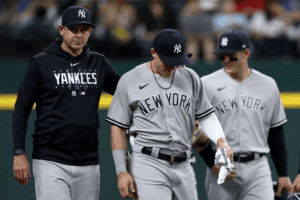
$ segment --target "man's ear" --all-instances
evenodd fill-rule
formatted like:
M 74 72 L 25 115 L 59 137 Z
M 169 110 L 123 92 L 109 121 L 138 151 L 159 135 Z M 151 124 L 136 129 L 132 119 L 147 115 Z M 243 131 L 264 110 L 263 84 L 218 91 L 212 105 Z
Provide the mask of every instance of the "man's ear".
M 151 54 L 153 58 L 155 57 L 156 53 L 156 52 L 152 47 L 151 50 Z
M 250 49 L 246 49 L 245 51 L 245 55 L 248 59 L 250 57 L 251 53 Z
M 62 30 L 65 28 L 61 25 L 58 26 L 61 37 L 62 35 Z

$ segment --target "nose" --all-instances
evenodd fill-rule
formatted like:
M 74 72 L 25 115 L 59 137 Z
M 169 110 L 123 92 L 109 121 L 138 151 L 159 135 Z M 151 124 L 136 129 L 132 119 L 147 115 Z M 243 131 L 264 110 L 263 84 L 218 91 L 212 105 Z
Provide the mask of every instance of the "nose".
M 166 65 L 165 63 L 165 67 L 168 68 L 175 68 L 177 66 Z
M 75 33 L 76 37 L 82 37 L 83 33 L 81 30 L 77 30 L 76 35 Z
M 225 63 L 230 61 L 231 55 L 223 55 L 221 56 L 222 58 L 222 62 L 226 62 Z

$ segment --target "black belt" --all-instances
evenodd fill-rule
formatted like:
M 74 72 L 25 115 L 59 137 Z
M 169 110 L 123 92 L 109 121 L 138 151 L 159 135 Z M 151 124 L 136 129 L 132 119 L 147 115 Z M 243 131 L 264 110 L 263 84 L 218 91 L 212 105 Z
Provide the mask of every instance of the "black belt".
M 263 153 L 256 153 L 252 152 L 254 153 L 237 153 L 233 155 L 234 161 L 244 163 L 254 160 L 254 159 L 262 157 L 263 156 L 267 154 Z M 255 155 L 257 155 L 257 157 L 255 158 Z
M 158 157 L 158 158 L 163 160 L 168 161 L 172 164 L 176 164 L 181 163 L 187 161 L 187 154 L 188 153 L 184 152 L 177 154 L 170 155 L 164 154 L 159 152 Z M 145 148 L 145 147 L 142 149 L 142 153 L 148 155 L 152 156 L 151 155 L 152 151 L 152 148 L 147 148 L 149 147 Z M 194 155 L 193 152 L 192 154 L 191 152 L 191 159 Z

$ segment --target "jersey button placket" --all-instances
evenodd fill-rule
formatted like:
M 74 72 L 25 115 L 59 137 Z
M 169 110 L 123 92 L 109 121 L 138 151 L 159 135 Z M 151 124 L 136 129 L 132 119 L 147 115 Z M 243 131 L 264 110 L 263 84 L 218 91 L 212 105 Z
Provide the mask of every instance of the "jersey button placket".
M 245 131 L 244 130 L 243 123 L 240 121 L 243 119 L 245 119 L 244 113 L 245 111 L 244 112 L 245 107 L 244 109 L 243 104 L 244 103 L 240 102 L 239 113 L 239 131 L 240 135 L 239 139 L 240 143 L 240 148 L 243 153 L 245 149 L 245 144 L 249 141 L 246 141 L 247 137 L 244 136 Z M 244 90 L 247 88 L 244 88 L 242 83 L 240 83 L 239 86 L 239 93 L 238 91 L 239 97 L 239 101 L 242 101 L 242 98 L 241 98 L 244 94 Z
M 172 139 L 170 143 L 169 144 L 169 149 L 172 149 L 173 143 L 172 127 L 172 124 L 170 127 L 169 123 L 169 119 L 173 118 L 172 117 L 171 113 L 169 111 L 170 107 L 169 109 L 169 104 L 166 99 L 167 98 L 163 98 L 164 108 L 163 107 L 164 113 L 164 117 L 167 129 L 166 131 L 168 131 Z M 165 90 L 161 89 L 161 93 L 164 93 L 163 95 L 165 95 L 165 93 L 163 91 Z

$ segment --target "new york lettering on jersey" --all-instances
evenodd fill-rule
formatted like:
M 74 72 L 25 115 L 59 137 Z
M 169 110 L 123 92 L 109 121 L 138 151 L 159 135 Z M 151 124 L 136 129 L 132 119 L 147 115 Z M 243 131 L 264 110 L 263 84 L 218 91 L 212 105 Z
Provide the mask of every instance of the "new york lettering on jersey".
M 261 114 L 263 114 L 264 111 L 267 105 L 267 102 L 259 97 L 248 96 L 244 95 L 245 96 L 233 97 L 229 97 L 225 99 L 220 101 L 221 102 L 216 103 L 215 108 L 216 112 L 220 115 L 223 115 L 228 112 L 232 110 L 236 109 L 240 106 L 244 108 L 251 109 Z M 237 101 L 238 99 L 239 101 L 239 102 Z
M 185 94 L 171 93 L 164 93 L 161 95 L 159 94 L 151 96 L 145 99 L 141 100 L 138 104 L 138 106 L 143 115 L 145 116 L 156 109 L 163 107 L 163 102 L 167 102 L 168 103 L 167 106 L 170 107 L 178 107 L 184 109 L 188 113 L 191 105 L 191 97 L 189 97 Z M 164 100 L 162 99 L 163 97 L 164 99 Z

